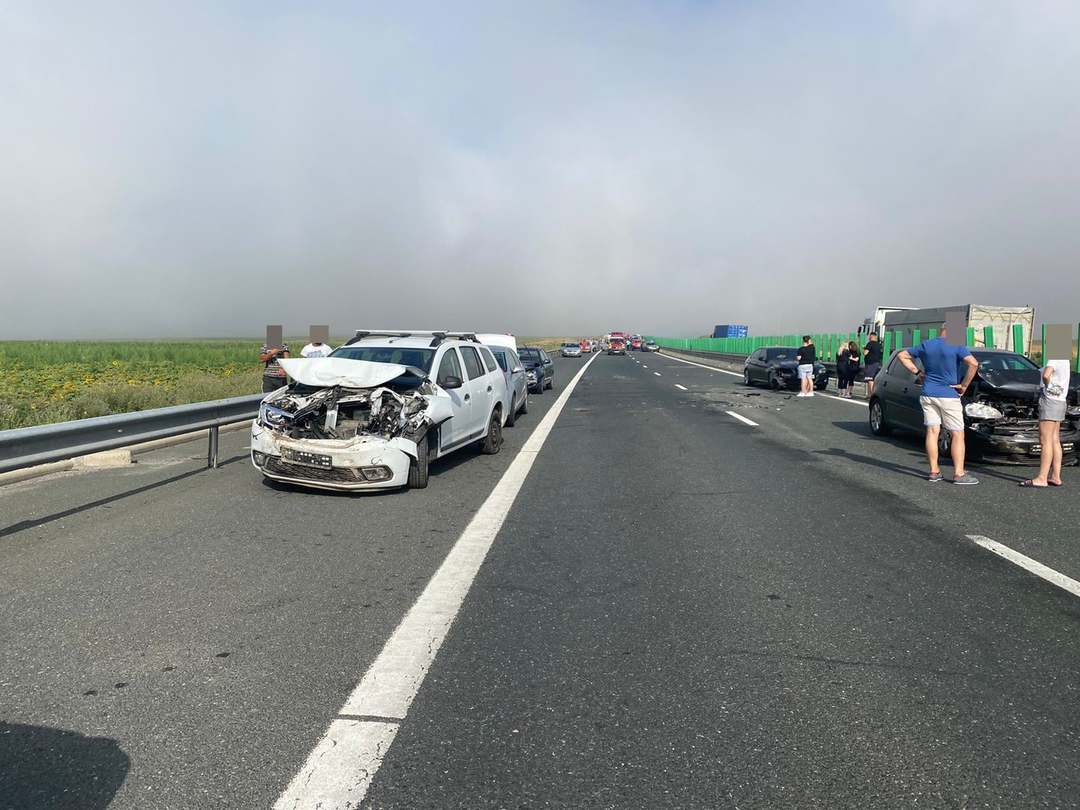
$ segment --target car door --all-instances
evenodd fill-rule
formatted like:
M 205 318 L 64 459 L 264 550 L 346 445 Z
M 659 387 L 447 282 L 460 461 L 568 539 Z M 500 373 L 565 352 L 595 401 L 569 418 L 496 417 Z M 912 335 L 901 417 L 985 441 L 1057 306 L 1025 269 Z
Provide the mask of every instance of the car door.
M 922 409 L 918 399 L 922 393 L 922 386 L 915 375 L 910 374 L 900 361 L 898 355 L 894 355 L 886 367 L 885 374 L 880 378 L 882 394 L 889 422 L 914 431 L 920 431 L 923 427 Z M 917 366 L 921 369 L 921 362 L 915 361 Z
M 440 426 L 440 453 L 448 451 L 463 443 L 472 427 L 472 399 L 469 384 L 456 349 L 452 346 L 447 346 L 438 362 L 437 368 L 436 383 L 445 389 L 451 400 L 454 416 Z M 446 389 L 446 385 L 450 377 L 456 378 L 461 383 L 459 387 Z
M 747 364 L 747 369 L 749 377 L 752 382 L 767 382 L 767 376 L 765 372 L 765 360 L 766 354 L 765 350 L 758 350 L 749 356 Z
M 510 414 L 511 388 L 507 380 L 488 347 L 480 346 L 477 350 L 485 367 L 487 379 L 493 395 L 493 402 L 501 402 L 503 406 L 502 411 L 502 416 L 504 423 Z
M 554 362 L 544 349 L 539 349 L 540 353 L 544 376 L 546 380 L 553 382 L 554 376 Z
M 476 348 L 472 346 L 459 346 L 466 374 L 468 378 L 467 384 L 471 397 L 470 436 L 480 437 L 486 431 L 488 418 L 494 405 L 496 394 L 494 386 L 486 371 Z

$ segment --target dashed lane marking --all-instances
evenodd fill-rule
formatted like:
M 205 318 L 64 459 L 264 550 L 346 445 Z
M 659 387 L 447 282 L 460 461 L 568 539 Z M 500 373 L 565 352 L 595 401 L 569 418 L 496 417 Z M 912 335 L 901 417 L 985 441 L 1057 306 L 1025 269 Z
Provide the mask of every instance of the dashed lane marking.
M 760 426 L 755 422 L 733 411 L 726 411 L 726 414 L 750 426 L 754 426 L 755 427 Z
M 689 390 L 684 386 L 680 384 L 675 384 L 675 387 L 684 391 L 685 391 Z
M 967 535 L 968 538 L 978 545 L 1056 586 L 1080 598 L 1080 582 L 1065 575 L 1027 556 L 989 538 L 979 535 Z
M 658 376 L 662 376 L 663 375 L 659 372 L 653 371 L 654 375 L 660 377 Z
M 549 433 L 583 374 L 598 355 L 594 355 L 580 368 L 524 444 L 381 651 L 274 806 L 276 810 L 311 810 L 360 806 L 438 652 L 486 556 Z

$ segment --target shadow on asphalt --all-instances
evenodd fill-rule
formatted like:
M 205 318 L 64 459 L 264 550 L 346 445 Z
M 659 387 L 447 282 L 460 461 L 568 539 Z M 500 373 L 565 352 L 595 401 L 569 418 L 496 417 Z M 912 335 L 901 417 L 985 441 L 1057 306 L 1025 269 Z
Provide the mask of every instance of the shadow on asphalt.
M 130 767 L 130 759 L 114 739 L 89 737 L 76 732 L 0 721 L 0 809 L 53 810 L 57 808 L 78 808 L 82 810 L 102 810 L 108 806 L 124 782 Z
M 171 484 L 208 471 L 206 467 L 200 467 L 142 486 L 55 513 L 35 519 L 22 521 L 0 528 L 0 538 L 33 528 L 98 507 Z M 218 462 L 219 468 L 248 458 L 247 452 Z
M 896 463 L 852 452 L 838 448 L 832 448 L 825 450 L 811 451 L 816 455 L 830 456 L 836 458 L 844 458 L 862 464 L 879 468 L 909 476 L 925 479 L 927 475 L 926 471 Z
M 912 433 L 902 433 L 898 436 L 889 438 L 874 436 L 867 423 L 862 421 L 833 421 L 833 426 L 868 439 L 886 443 L 898 449 L 909 452 L 921 459 L 924 458 L 922 437 Z M 989 463 L 975 457 L 970 457 L 967 465 L 981 475 L 1015 483 L 1022 481 L 1026 476 L 1002 472 Z M 827 451 L 814 451 L 823 454 L 845 456 L 855 461 L 911 474 L 912 468 L 834 448 Z M 919 478 L 925 478 L 928 470 L 920 468 L 917 472 Z M 941 458 L 942 464 L 946 466 L 952 465 L 948 458 Z

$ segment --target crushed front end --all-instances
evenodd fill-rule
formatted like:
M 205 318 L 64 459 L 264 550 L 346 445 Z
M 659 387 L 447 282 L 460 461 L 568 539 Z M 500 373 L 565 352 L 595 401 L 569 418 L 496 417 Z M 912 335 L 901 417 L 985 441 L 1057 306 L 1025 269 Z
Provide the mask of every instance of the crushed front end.
M 332 490 L 376 490 L 406 486 L 411 465 L 418 454 L 418 442 L 427 440 L 425 435 L 443 409 L 437 406 L 441 391 L 427 379 L 405 375 L 401 379 L 372 387 L 355 386 L 356 378 L 340 378 L 335 385 L 315 386 L 295 382 L 266 396 L 251 431 L 251 460 L 267 478 L 293 484 Z
M 965 403 L 966 432 L 973 452 L 987 459 L 1003 463 L 1026 464 L 1037 463 L 1041 452 L 1037 400 L 1022 396 L 1003 396 L 984 389 L 971 401 Z M 1080 430 L 1077 426 L 1080 408 L 1072 406 L 1066 419 L 1062 424 L 1060 434 L 1065 464 L 1077 464 L 1077 451 L 1080 446 Z

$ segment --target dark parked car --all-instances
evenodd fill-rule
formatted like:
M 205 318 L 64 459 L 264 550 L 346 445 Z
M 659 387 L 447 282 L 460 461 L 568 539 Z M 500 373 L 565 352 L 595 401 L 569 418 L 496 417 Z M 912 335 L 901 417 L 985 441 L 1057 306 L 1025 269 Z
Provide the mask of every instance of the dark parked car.
M 775 390 L 799 388 L 797 370 L 798 364 L 795 358 L 799 349 L 792 347 L 766 347 L 757 350 L 747 357 L 744 366 L 743 380 L 746 385 L 767 384 Z M 828 386 L 829 374 L 824 364 L 814 363 L 814 385 L 817 390 L 823 390 Z
M 518 354 L 526 371 L 526 378 L 530 392 L 542 394 L 545 388 L 552 388 L 554 379 L 554 362 L 543 349 L 536 347 L 523 347 L 518 349 Z
M 1041 376 L 1039 367 L 1023 356 L 1010 351 L 990 349 L 973 349 L 972 353 L 979 363 L 978 372 L 964 398 L 966 441 L 970 455 L 1003 462 L 1036 463 L 1041 450 L 1038 427 L 1038 400 Z M 925 431 L 919 398 L 922 393 L 921 381 L 902 366 L 896 351 L 875 378 L 875 390 L 869 404 L 870 428 L 877 435 L 887 435 L 895 429 L 907 430 L 922 435 Z M 1068 416 L 1060 431 L 1066 463 L 1075 465 L 1080 444 L 1080 399 L 1080 380 L 1074 374 L 1070 386 Z M 941 450 L 947 451 L 950 438 L 948 431 L 941 430 Z M 921 361 L 914 360 L 921 370 Z

